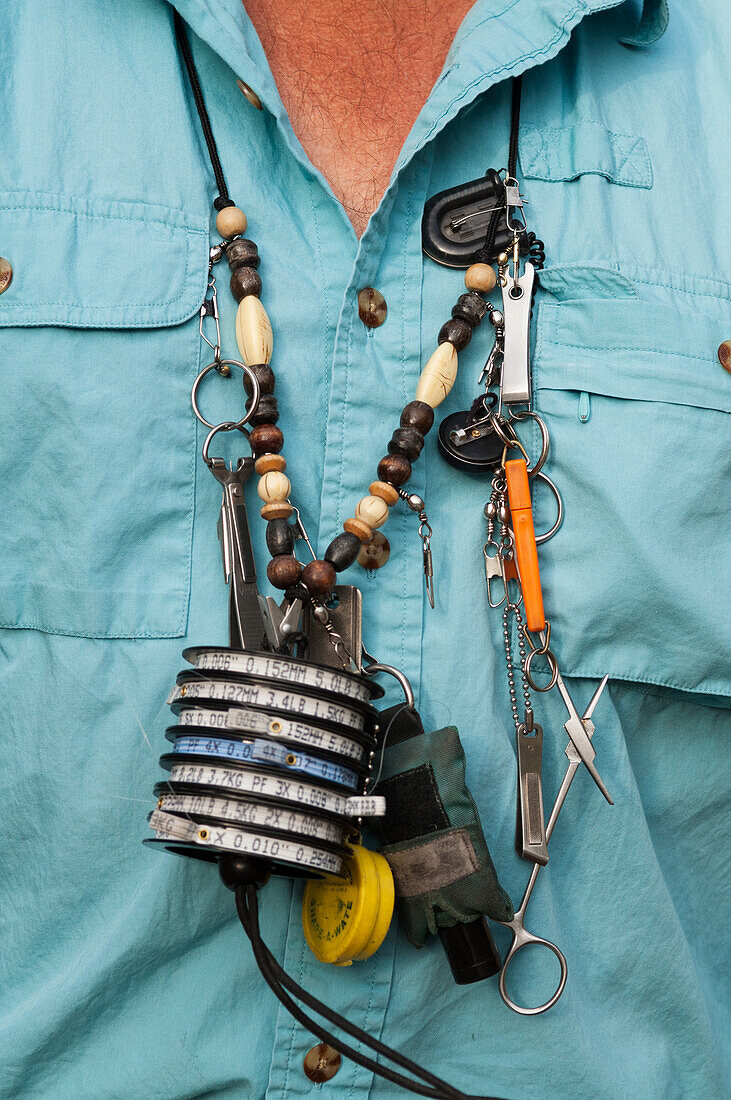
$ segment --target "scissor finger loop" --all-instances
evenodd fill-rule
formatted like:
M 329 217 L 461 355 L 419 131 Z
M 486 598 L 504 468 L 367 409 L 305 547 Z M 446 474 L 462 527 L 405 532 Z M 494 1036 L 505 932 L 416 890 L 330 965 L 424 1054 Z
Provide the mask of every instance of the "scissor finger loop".
M 566 984 L 568 973 L 567 961 L 561 950 L 549 940 L 534 935 L 526 930 L 522 922 L 522 917 L 517 916 L 510 922 L 501 922 L 513 932 L 513 942 L 502 967 L 499 979 L 499 989 L 502 1000 L 511 1010 L 521 1015 L 530 1016 L 538 1015 L 548 1010 L 555 1005 L 562 995 Z M 541 946 L 549 949 L 557 958 L 560 968 L 560 978 L 555 991 L 547 1001 L 537 1006 L 529 1007 L 517 1004 L 509 995 L 506 988 L 506 974 L 512 960 L 522 948 L 531 945 Z

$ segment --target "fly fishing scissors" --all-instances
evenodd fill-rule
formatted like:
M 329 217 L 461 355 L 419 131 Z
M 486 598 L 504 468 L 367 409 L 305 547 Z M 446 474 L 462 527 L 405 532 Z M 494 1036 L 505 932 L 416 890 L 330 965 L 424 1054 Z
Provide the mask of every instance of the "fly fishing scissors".
M 567 979 L 568 969 L 565 957 L 561 950 L 551 941 L 533 934 L 525 928 L 524 921 L 526 910 L 542 864 L 535 863 L 519 906 L 511 921 L 498 922 L 511 930 L 513 938 L 500 973 L 499 984 L 500 995 L 507 1006 L 517 1013 L 524 1015 L 538 1015 L 551 1008 L 561 998 Z M 555 992 L 545 1003 L 534 1007 L 520 1006 L 509 997 L 506 988 L 506 973 L 510 963 L 522 948 L 531 944 L 548 948 L 558 959 L 561 971 L 559 982 Z M 552 809 L 546 828 L 546 841 L 549 841 L 561 810 L 576 773 L 582 762 L 573 742 L 570 739 L 565 751 L 569 764 Z M 603 678 L 580 720 L 589 740 L 596 730 L 591 717 L 608 680 L 608 675 Z

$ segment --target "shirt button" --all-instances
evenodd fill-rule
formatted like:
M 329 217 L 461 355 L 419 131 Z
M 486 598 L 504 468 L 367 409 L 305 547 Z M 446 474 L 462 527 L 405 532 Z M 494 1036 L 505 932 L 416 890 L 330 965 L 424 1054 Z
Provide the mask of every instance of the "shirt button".
M 338 1051 L 323 1042 L 310 1049 L 304 1060 L 304 1070 L 307 1077 L 315 1083 L 322 1083 L 328 1081 L 335 1076 L 341 1066 L 341 1056 Z
M 360 319 L 368 328 L 376 328 L 381 326 L 387 318 L 387 305 L 384 297 L 379 291 L 373 288 L 368 287 L 361 290 L 358 295 L 358 306 Z
M 0 256 L 0 294 L 2 294 L 9 286 L 12 280 L 13 274 L 13 270 L 10 262 Z
M 240 79 L 237 79 L 237 85 L 247 100 L 255 107 L 259 110 L 263 110 L 263 106 L 259 97 L 247 83 Z
M 719 345 L 717 353 L 720 364 L 724 367 L 725 370 L 731 373 L 731 340 L 725 340 Z

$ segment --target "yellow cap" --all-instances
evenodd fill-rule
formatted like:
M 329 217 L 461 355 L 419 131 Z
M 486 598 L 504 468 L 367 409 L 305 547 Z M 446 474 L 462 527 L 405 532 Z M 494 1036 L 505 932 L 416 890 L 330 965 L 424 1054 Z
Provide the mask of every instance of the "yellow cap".
M 304 934 L 309 947 L 320 961 L 337 965 L 348 965 L 354 960 L 364 960 L 374 953 L 384 940 L 391 922 L 394 904 L 394 886 L 391 870 L 384 857 L 353 843 L 344 865 L 344 879 L 308 880 L 304 892 L 302 914 Z

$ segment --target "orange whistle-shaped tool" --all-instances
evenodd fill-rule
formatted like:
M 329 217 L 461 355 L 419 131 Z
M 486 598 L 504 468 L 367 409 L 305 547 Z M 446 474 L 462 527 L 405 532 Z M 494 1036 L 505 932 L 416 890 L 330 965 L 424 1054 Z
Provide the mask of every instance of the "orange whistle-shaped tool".
M 524 608 L 527 626 L 531 632 L 541 632 L 546 625 L 529 486 L 526 461 L 521 458 L 505 462 L 508 499 L 511 515 L 517 562 L 524 602 Z

